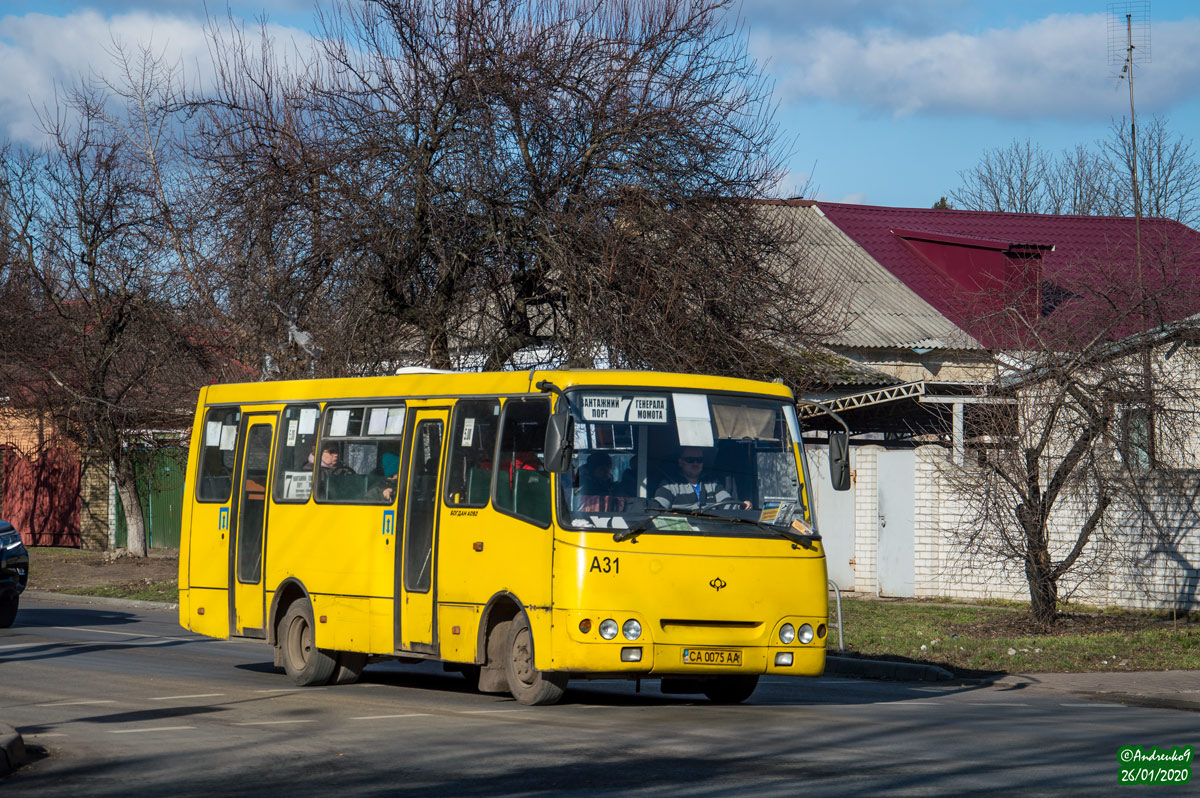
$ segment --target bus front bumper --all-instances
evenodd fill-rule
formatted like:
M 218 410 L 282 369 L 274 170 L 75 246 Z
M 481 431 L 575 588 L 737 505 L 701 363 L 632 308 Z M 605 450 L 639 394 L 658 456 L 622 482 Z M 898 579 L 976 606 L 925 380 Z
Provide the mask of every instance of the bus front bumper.
M 555 656 L 552 669 L 584 677 L 591 675 L 638 677 L 706 677 L 727 675 L 770 674 L 801 676 L 820 676 L 824 671 L 826 650 L 824 645 L 760 646 L 692 646 L 673 644 L 655 644 L 647 641 L 631 642 L 614 640 L 610 643 L 571 646 L 569 656 Z

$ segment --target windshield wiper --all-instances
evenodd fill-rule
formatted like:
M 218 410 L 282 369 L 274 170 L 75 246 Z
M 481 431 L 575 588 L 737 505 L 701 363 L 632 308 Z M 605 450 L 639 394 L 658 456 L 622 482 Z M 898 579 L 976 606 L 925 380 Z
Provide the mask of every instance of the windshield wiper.
M 612 539 L 616 542 L 621 542 L 627 540 L 634 539 L 648 529 L 652 521 L 661 515 L 669 511 L 667 510 L 660 510 L 648 516 L 633 527 L 615 532 Z

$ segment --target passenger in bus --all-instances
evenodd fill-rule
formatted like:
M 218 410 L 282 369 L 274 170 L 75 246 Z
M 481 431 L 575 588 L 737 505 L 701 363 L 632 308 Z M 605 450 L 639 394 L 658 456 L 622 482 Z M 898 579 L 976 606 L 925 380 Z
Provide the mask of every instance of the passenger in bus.
M 723 504 L 738 504 L 744 509 L 749 509 L 751 505 L 750 501 L 738 502 L 720 481 L 704 473 L 704 455 L 701 447 L 685 446 L 680 449 L 677 461 L 679 474 L 677 478 L 669 479 L 660 484 L 654 496 L 655 502 L 665 509 L 696 509 Z
M 357 473 L 350 466 L 340 463 L 341 450 L 339 444 L 333 443 L 326 443 L 322 448 L 320 462 L 320 471 L 322 476 L 329 475 L 335 475 L 352 474 Z
M 580 492 L 586 494 L 606 495 L 612 493 L 616 486 L 612 479 L 612 460 L 609 454 L 602 452 L 591 453 L 580 470 Z
M 398 476 L 399 460 L 399 455 L 394 452 L 385 452 L 380 456 L 380 461 L 383 473 L 383 482 L 381 488 L 381 493 L 384 499 L 390 502 L 394 498 Z
M 623 509 L 624 501 L 615 494 L 619 493 L 619 486 L 612 478 L 612 460 L 609 454 L 602 452 L 597 452 L 589 455 L 579 473 L 579 509 L 585 512 L 618 512 Z

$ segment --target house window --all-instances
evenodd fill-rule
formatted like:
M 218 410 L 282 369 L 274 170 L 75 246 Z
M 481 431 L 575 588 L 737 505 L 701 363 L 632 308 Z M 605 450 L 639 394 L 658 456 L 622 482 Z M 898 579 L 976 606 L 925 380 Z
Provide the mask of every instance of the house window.
M 1122 412 L 1120 449 L 1122 458 L 1130 469 L 1147 470 L 1151 468 L 1151 457 L 1150 446 L 1151 424 L 1150 414 L 1145 407 L 1129 407 Z

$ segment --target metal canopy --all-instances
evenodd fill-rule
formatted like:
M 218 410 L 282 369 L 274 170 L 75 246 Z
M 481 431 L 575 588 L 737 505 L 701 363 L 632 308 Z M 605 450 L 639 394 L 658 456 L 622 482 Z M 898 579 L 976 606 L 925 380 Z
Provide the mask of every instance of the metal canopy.
M 845 421 L 853 434 L 880 433 L 890 438 L 949 433 L 953 430 L 956 405 L 961 419 L 962 405 L 980 402 L 979 386 L 974 384 L 930 382 L 923 380 L 821 400 L 819 404 L 837 414 Z M 841 428 L 818 408 L 799 406 L 798 411 L 806 428 L 823 430 Z

